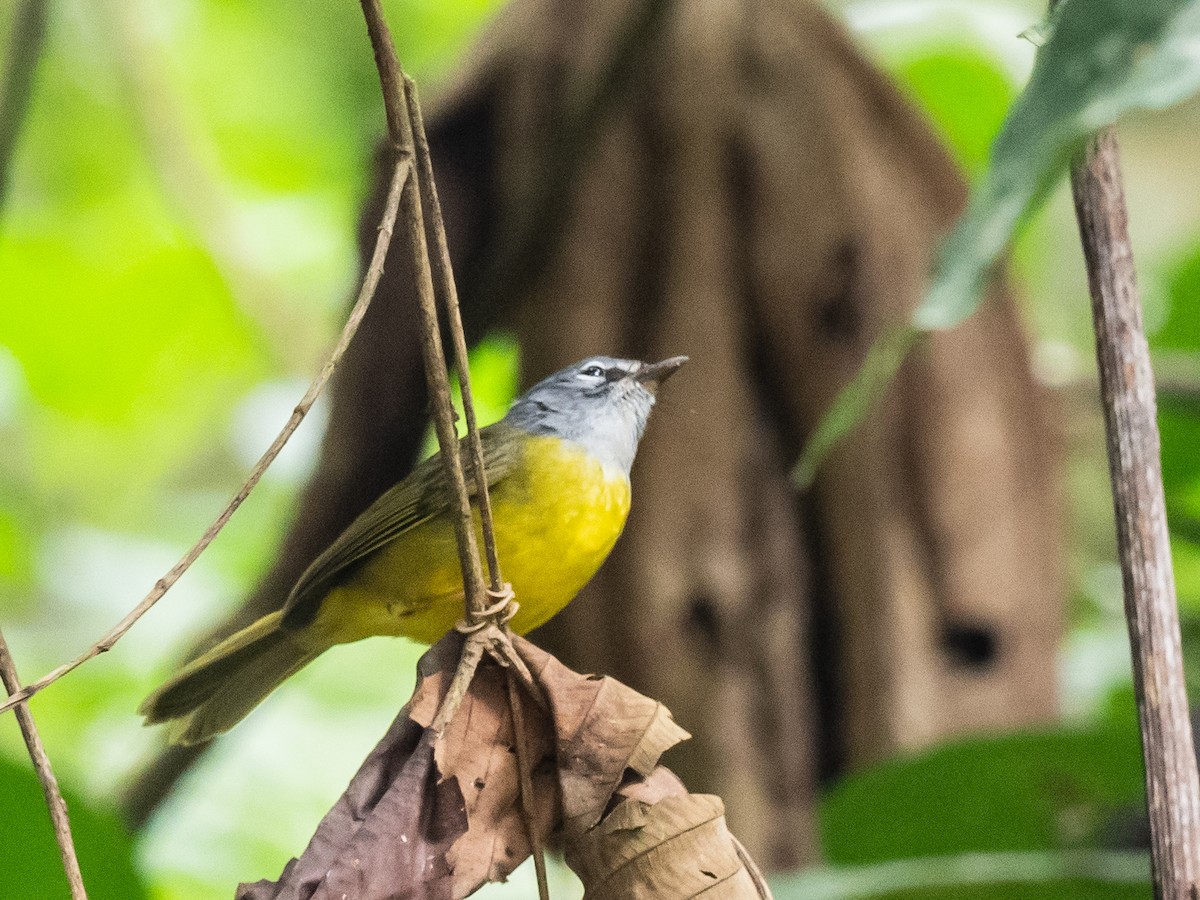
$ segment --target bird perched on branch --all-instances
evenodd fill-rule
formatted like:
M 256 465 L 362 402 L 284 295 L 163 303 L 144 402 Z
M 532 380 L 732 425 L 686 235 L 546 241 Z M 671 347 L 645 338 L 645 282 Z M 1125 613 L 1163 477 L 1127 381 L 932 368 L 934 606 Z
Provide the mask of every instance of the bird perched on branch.
M 463 587 L 450 503 L 440 458 L 430 457 L 363 512 L 301 576 L 283 607 L 239 631 L 189 663 L 144 701 L 140 709 L 148 724 L 174 721 L 173 739 L 184 744 L 201 742 L 232 727 L 284 680 L 333 645 L 377 635 L 397 635 L 432 644 L 453 627 L 463 612 Z M 688 359 L 678 356 L 654 364 L 597 356 L 561 370 L 533 387 L 515 402 L 504 418 L 480 432 L 494 520 L 497 554 L 519 603 L 511 628 L 522 634 L 545 622 L 573 598 L 605 560 L 622 531 L 630 506 L 630 471 L 659 386 Z M 469 454 L 463 454 L 473 495 Z

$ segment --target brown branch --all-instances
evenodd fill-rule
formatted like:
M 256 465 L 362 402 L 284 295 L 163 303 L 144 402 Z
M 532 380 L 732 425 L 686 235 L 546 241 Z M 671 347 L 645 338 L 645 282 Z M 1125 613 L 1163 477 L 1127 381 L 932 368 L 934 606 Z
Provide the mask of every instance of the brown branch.
M 63 866 L 70 889 L 72 900 L 86 900 L 86 893 L 72 838 L 67 808 L 27 703 L 21 701 L 16 708 L 16 717 L 43 793 L 50 815 Z M 0 631 L 0 679 L 9 695 L 19 692 L 21 686 L 15 664 L 2 631 Z
M 437 252 L 433 259 L 434 273 L 447 314 L 455 355 L 455 364 L 458 371 L 469 444 L 472 456 L 483 540 L 490 577 L 490 589 L 498 595 L 504 588 L 495 542 L 493 519 L 480 435 L 476 420 L 470 379 L 468 353 L 456 285 L 453 273 L 442 214 L 433 173 L 431 156 L 415 85 L 410 79 L 406 79 L 409 109 L 414 133 L 418 168 L 423 200 L 429 211 L 429 223 Z
M 486 648 L 502 664 L 514 656 L 503 612 L 484 622 L 485 590 L 471 508 L 454 420 L 437 307 L 439 297 L 445 309 L 459 377 L 492 595 L 502 599 L 506 591 L 498 560 L 483 451 L 473 403 L 466 340 L 426 133 L 415 84 L 404 74 L 378 0 L 361 0 L 384 97 L 390 137 L 397 152 L 407 156 L 415 153 L 418 170 L 416 184 L 409 187 L 404 200 L 406 233 L 415 273 L 424 364 L 443 467 L 455 512 L 454 525 L 464 588 L 465 622 L 483 626 L 467 636 L 456 672 L 431 727 L 440 736 L 451 721 L 471 683 Z M 523 813 L 531 845 L 541 900 L 549 900 L 544 854 L 532 815 L 532 783 L 523 767 L 528 753 L 519 698 L 515 689 L 519 677 L 510 671 L 507 678 Z M 437 253 L 431 257 L 429 245 L 434 244 Z
M 549 891 L 544 852 L 539 831 L 535 825 L 531 769 L 528 763 L 529 752 L 527 747 L 524 719 L 518 688 L 518 678 L 510 667 L 505 676 L 509 706 L 512 718 L 516 764 L 519 780 L 519 797 L 534 864 L 540 900 L 548 900 Z
M 479 631 L 466 636 L 458 665 L 446 693 L 430 726 L 430 730 L 439 738 L 443 735 L 469 690 L 471 682 L 486 650 L 486 636 Z
M 459 451 L 436 304 L 421 198 L 422 191 L 413 183 L 403 196 L 404 230 L 414 267 L 424 365 L 443 470 L 450 488 L 456 539 L 464 586 L 464 602 L 468 619 L 485 608 L 485 589 L 472 518 L 470 501 Z M 409 115 L 404 76 L 399 64 L 392 39 L 378 0 L 360 0 L 378 68 L 385 105 L 390 138 L 397 152 L 410 159 L 415 155 L 413 125 Z
M 10 168 L 31 98 L 34 79 L 44 43 L 47 29 L 48 0 L 26 0 L 16 10 L 8 43 L 8 63 L 5 67 L 3 81 L 0 85 L 0 208 L 3 208 L 9 183 Z
M 144 599 L 97 642 L 75 659 L 62 665 L 14 694 L 0 706 L 0 714 L 27 699 L 91 659 L 109 650 L 180 578 L 211 543 L 253 489 L 303 420 L 329 380 L 363 319 L 382 273 L 387 251 L 391 241 L 403 188 L 413 173 L 411 157 L 397 159 L 374 252 L 355 303 L 334 349 L 283 428 L 253 469 L 244 484 L 192 548 L 158 581 Z
M 1072 166 L 1072 186 L 1091 294 L 1117 531 L 1146 774 L 1155 893 L 1166 900 L 1194 900 L 1200 887 L 1200 793 L 1183 671 L 1180 632 L 1165 513 L 1153 375 L 1143 325 L 1119 165 L 1119 149 L 1113 128 L 1098 132 Z
M 413 128 L 422 199 L 429 212 L 427 240 L 437 248 L 432 263 L 437 287 L 446 312 L 458 370 L 481 524 L 482 539 L 486 556 L 492 595 L 501 598 L 506 590 L 497 553 L 492 512 L 481 438 L 476 419 L 470 380 L 468 352 L 442 214 L 432 167 L 432 161 L 415 84 L 406 77 L 408 109 Z M 534 822 L 532 783 L 525 765 L 528 752 L 517 684 L 521 683 L 540 704 L 546 702 L 505 634 L 501 633 L 499 641 L 493 643 L 491 654 L 508 668 L 506 679 L 510 712 L 513 722 L 520 797 L 536 873 L 540 900 L 549 900 L 544 850 Z M 467 619 L 472 619 L 472 611 L 468 604 Z

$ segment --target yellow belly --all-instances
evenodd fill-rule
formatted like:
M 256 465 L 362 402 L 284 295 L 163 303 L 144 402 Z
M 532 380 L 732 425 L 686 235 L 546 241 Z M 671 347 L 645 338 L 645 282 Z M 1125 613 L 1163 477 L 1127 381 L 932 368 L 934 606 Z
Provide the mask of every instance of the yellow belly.
M 527 437 L 521 464 L 491 491 L 499 561 L 504 579 L 512 584 L 520 609 L 510 626 L 520 634 L 539 626 L 564 607 L 591 578 L 612 549 L 624 526 L 630 505 L 630 487 L 626 474 L 605 469 L 575 444 L 552 437 Z M 314 626 L 336 644 L 377 634 L 402 635 L 428 644 L 438 640 L 463 616 L 462 580 L 452 522 L 445 514 L 420 524 L 374 554 L 323 600 Z

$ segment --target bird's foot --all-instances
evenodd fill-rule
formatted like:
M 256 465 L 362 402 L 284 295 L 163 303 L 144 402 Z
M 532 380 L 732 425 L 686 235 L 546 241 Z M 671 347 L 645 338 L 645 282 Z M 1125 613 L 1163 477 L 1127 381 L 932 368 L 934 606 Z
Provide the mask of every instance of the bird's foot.
M 472 610 L 469 616 L 458 621 L 455 626 L 455 630 L 468 635 L 479 631 L 488 625 L 494 625 L 502 630 L 513 618 L 519 609 L 511 584 L 506 582 L 499 590 L 485 589 L 485 593 L 496 602 L 479 611 Z

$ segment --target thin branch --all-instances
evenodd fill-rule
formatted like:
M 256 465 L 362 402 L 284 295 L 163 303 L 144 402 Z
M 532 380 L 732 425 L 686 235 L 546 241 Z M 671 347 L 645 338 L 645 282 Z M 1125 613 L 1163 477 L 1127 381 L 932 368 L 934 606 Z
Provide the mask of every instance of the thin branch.
M 423 203 L 429 211 L 430 242 L 437 248 L 432 263 L 439 295 L 446 310 L 459 378 L 473 468 L 480 519 L 492 595 L 502 597 L 506 589 L 496 547 L 493 518 L 481 439 L 475 413 L 470 377 L 468 353 L 458 297 L 424 123 L 415 84 L 406 78 L 408 110 L 412 122 Z M 500 631 L 490 650 L 492 656 L 508 667 L 506 679 L 509 708 L 513 724 L 521 808 L 533 858 L 540 900 L 550 900 L 544 850 L 534 817 L 532 781 L 527 767 L 528 751 L 523 713 L 517 686 L 520 681 L 541 704 L 546 702 L 504 631 Z M 471 609 L 468 604 L 467 619 L 471 619 Z
M 519 792 L 523 816 L 534 862 L 540 900 L 548 900 L 549 891 L 544 852 L 540 835 L 535 823 L 533 807 L 533 791 L 523 711 L 518 688 L 518 678 L 510 668 L 505 677 L 514 733 L 515 760 L 519 778 Z
M 63 866 L 70 889 L 72 900 L 86 900 L 86 893 L 72 838 L 67 808 L 27 703 L 21 702 L 16 706 L 16 717 L 43 793 L 50 815 Z M 15 664 L 2 631 L 0 631 L 0 679 L 9 695 L 19 692 L 21 686 Z
M 444 474 L 450 487 L 456 539 L 464 586 L 464 601 L 467 618 L 471 619 L 486 607 L 484 582 L 472 517 L 470 500 L 460 456 L 439 323 L 421 199 L 421 191 L 415 183 L 403 194 L 404 231 L 413 265 L 418 299 L 419 319 L 424 365 Z M 392 38 L 378 0 L 360 0 L 380 77 L 391 141 L 398 152 L 412 158 L 415 152 L 412 120 L 409 115 L 404 76 L 397 58 Z
M 1113 128 L 1099 131 L 1072 166 L 1072 186 L 1091 294 L 1118 540 L 1146 774 L 1155 894 L 1165 900 L 1194 899 L 1200 889 L 1200 790 L 1183 672 L 1180 632 L 1166 518 L 1153 375 L 1143 325 L 1119 165 L 1119 149 Z
M 475 413 L 470 378 L 468 353 L 456 285 L 453 273 L 442 213 L 434 179 L 430 152 L 415 84 L 406 78 L 409 112 L 413 126 L 419 176 L 423 200 L 428 209 L 430 227 L 437 252 L 433 258 L 434 276 L 447 312 L 466 421 L 468 440 L 472 457 L 483 540 L 490 578 L 490 588 L 496 594 L 505 590 L 495 543 L 492 509 L 484 465 L 483 450 Z
M 769 885 L 762 871 L 743 845 L 731 832 L 729 837 L 735 848 L 737 855 L 758 891 L 760 897 L 769 898 L 773 896 Z
M 330 379 L 366 313 L 379 281 L 397 217 L 401 195 L 413 172 L 411 157 L 402 157 L 396 162 L 374 252 L 355 303 L 334 349 L 283 428 L 253 469 L 243 485 L 193 547 L 155 585 L 143 600 L 98 641 L 77 658 L 61 666 L 17 692 L 0 706 L 0 714 L 27 699 L 91 659 L 109 650 L 178 580 L 209 545 L 253 489 L 308 413 Z
M 454 523 L 464 589 L 465 622 L 484 626 L 467 635 L 455 675 L 431 727 L 440 736 L 451 721 L 471 683 L 485 649 L 502 664 L 515 655 L 501 616 L 485 621 L 485 591 L 471 507 L 454 420 L 437 308 L 439 298 L 445 308 L 459 376 L 492 596 L 501 598 L 512 593 L 504 584 L 497 555 L 482 444 L 474 409 L 466 342 L 428 143 L 415 84 L 403 73 L 378 0 L 361 0 L 384 95 L 390 138 L 400 154 L 415 154 L 418 171 L 415 185 L 411 185 L 404 199 L 406 234 L 414 266 L 424 362 L 443 468 L 457 513 Z M 509 670 L 506 680 L 514 733 L 522 810 L 531 847 L 541 900 L 549 900 L 544 853 L 532 814 L 532 783 L 525 765 L 528 755 L 517 683 L 520 676 Z M 429 245 L 437 249 L 431 258 Z
M 404 90 L 405 76 L 400 65 L 391 33 L 378 0 L 360 0 L 379 76 L 389 135 L 395 149 L 402 153 L 413 153 L 412 127 L 408 112 Z
M 10 168 L 32 95 L 33 84 L 46 36 L 49 0 L 24 0 L 16 10 L 8 43 L 8 63 L 5 67 L 3 81 L 0 85 L 0 208 L 3 208 L 10 179 Z
M 487 647 L 487 638 L 483 631 L 477 631 L 466 636 L 457 668 L 445 695 L 431 724 L 430 728 L 439 739 L 449 725 L 467 693 L 472 680 Z M 484 631 L 496 626 L 486 625 Z

